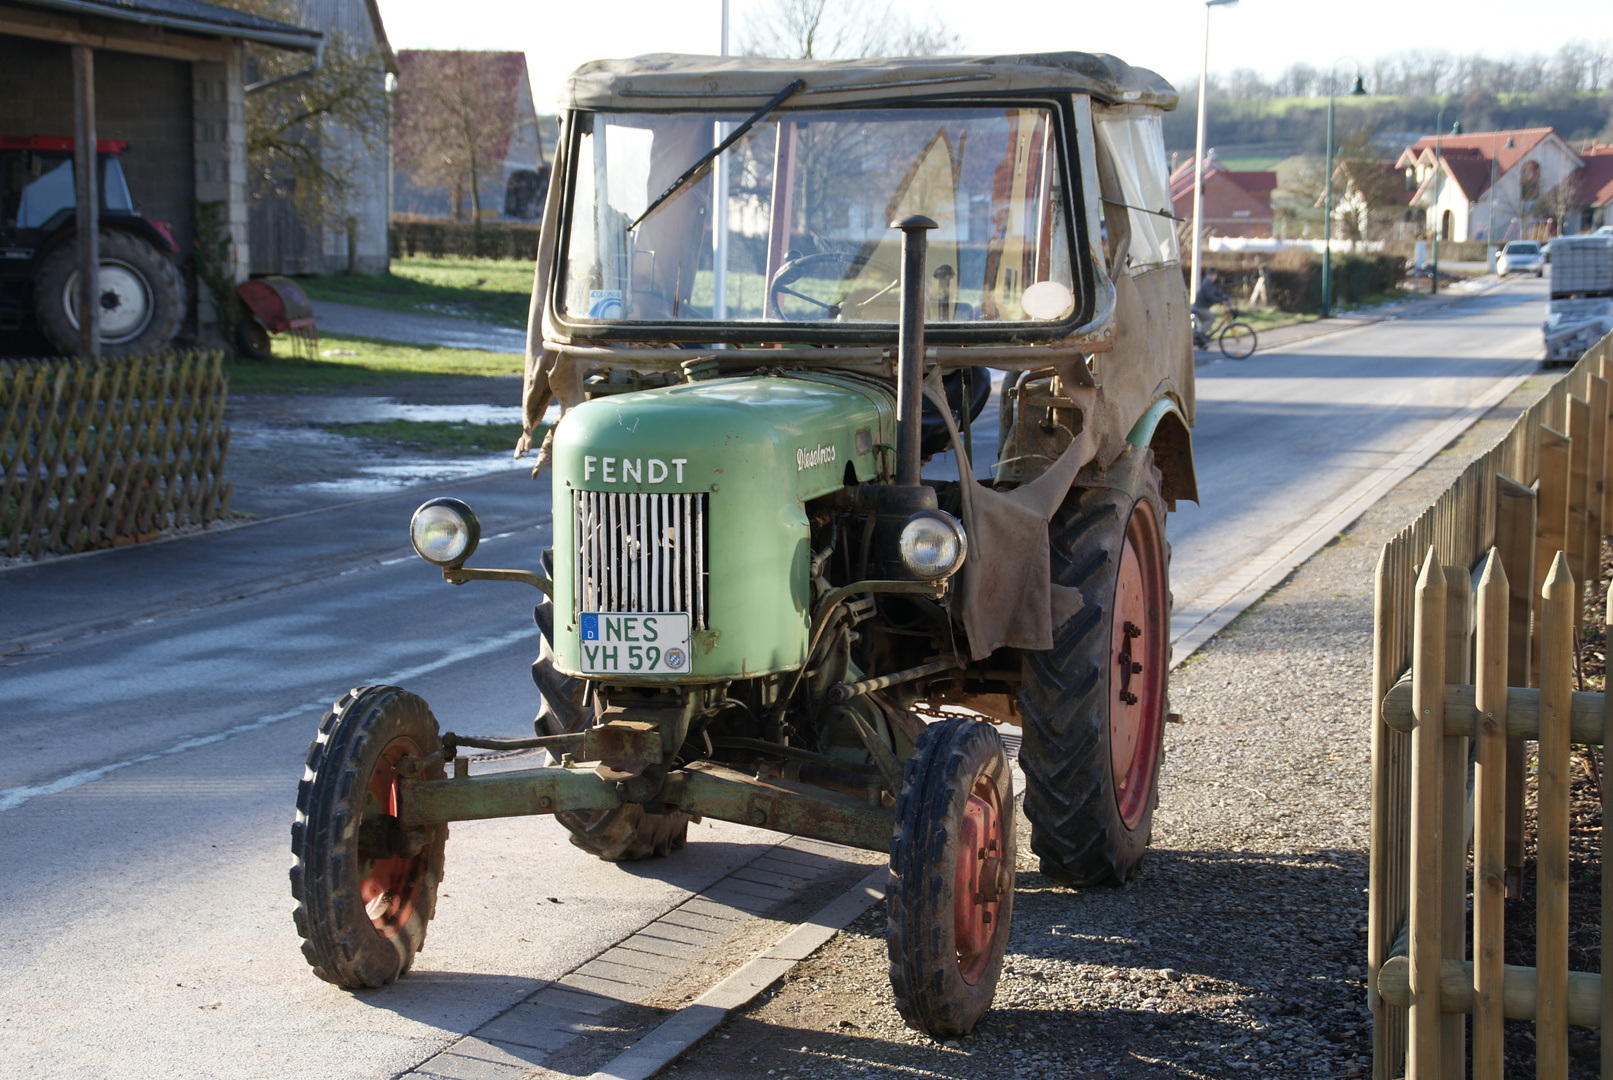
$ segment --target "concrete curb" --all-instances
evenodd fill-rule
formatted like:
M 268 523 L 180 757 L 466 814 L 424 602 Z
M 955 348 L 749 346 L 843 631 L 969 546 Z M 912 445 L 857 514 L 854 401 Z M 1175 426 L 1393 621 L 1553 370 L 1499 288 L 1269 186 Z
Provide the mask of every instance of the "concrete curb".
M 889 870 L 881 867 L 708 991 L 672 1016 L 600 1070 L 592 1074 L 587 1080 L 648 1080 L 718 1026 L 731 1010 L 744 1006 L 883 897 Z

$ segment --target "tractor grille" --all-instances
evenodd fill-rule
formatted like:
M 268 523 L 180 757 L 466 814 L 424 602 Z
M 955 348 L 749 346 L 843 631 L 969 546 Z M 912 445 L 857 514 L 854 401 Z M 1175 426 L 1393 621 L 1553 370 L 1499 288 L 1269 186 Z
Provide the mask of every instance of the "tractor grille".
M 692 630 L 706 629 L 706 494 L 656 494 L 573 491 L 574 535 L 578 546 L 574 587 L 576 612 L 688 613 Z

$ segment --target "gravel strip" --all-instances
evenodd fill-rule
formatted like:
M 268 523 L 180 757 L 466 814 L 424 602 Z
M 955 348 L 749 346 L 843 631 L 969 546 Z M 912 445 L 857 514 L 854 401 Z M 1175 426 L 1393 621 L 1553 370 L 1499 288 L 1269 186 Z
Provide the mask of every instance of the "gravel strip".
M 1038 874 L 1022 818 L 1013 937 L 994 1009 L 969 1038 L 938 1044 L 905 1028 L 892 1005 L 886 974 L 883 909 L 874 908 L 665 1073 L 709 1077 L 932 1077 L 1004 1080 L 1038 1077 L 1215 1078 L 1258 1074 L 1353 1078 L 1369 1072 L 1370 1022 L 1364 984 L 1369 785 L 1372 574 L 1380 546 L 1425 507 L 1558 376 L 1544 373 L 1532 378 L 1173 673 L 1173 706 L 1186 720 L 1166 731 L 1167 754 L 1151 852 L 1139 876 L 1123 889 L 1069 890 Z

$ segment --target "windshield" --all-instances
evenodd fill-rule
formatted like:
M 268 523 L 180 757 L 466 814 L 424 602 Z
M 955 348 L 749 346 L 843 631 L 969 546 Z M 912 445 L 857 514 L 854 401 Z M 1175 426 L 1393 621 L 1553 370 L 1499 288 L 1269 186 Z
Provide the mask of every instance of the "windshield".
M 755 126 L 716 161 L 710 172 L 674 193 L 629 230 L 679 176 L 737 127 L 744 114 L 583 114 L 576 154 L 564 281 L 557 302 L 566 317 L 604 321 L 753 321 L 895 323 L 899 309 L 900 234 L 889 223 L 919 213 L 938 222 L 929 235 L 926 320 L 932 323 L 1060 321 L 1074 314 L 1076 292 L 1055 124 L 1048 107 L 955 107 L 777 113 Z
M 1533 242 L 1512 242 L 1507 245 L 1506 249 L 1507 253 L 1514 254 L 1538 254 L 1540 249 L 1538 244 Z

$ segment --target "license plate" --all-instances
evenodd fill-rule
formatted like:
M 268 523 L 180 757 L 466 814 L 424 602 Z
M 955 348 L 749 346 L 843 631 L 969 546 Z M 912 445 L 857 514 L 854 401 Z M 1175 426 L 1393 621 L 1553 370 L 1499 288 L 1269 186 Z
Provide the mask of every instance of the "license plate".
M 580 671 L 591 674 L 682 674 L 688 671 L 690 663 L 690 616 L 686 613 L 581 613 L 580 618 Z

